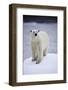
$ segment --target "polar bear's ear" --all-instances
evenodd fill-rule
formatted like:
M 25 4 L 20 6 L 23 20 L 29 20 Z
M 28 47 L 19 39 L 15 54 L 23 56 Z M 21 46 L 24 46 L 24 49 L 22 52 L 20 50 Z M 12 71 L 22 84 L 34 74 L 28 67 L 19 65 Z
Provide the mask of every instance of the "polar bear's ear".
M 32 30 L 29 31 L 32 32 Z
M 37 31 L 40 32 L 40 30 Z

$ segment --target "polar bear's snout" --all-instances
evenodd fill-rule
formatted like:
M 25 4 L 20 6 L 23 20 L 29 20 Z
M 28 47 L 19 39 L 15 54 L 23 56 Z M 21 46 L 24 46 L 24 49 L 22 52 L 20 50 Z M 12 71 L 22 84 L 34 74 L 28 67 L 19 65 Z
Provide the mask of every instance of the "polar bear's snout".
M 35 36 L 37 36 L 37 33 L 35 33 Z
M 37 30 L 32 30 L 30 31 L 32 35 L 33 36 L 35 37 L 38 36 L 38 33 L 41 31 Z

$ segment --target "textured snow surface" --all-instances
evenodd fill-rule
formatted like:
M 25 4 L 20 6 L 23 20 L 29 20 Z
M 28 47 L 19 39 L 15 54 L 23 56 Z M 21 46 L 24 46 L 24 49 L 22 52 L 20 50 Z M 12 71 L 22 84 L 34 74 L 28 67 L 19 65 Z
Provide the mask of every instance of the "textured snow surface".
M 52 73 L 57 73 L 57 63 L 58 65 L 57 58 L 57 54 L 49 53 L 47 56 L 43 57 L 43 59 L 40 64 L 36 64 L 36 61 L 32 61 L 32 57 L 28 58 L 25 60 L 24 61 L 24 72 L 23 73 L 28 75 L 29 74 L 52 74 L 50 73 L 54 74 Z

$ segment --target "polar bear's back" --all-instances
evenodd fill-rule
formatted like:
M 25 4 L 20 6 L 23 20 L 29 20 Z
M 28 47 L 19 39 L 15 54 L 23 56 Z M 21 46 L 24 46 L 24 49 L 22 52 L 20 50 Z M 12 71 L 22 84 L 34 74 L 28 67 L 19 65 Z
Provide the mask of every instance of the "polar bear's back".
M 42 31 L 41 30 L 38 34 L 42 43 L 44 48 L 48 46 L 48 36 L 47 32 Z
M 41 39 L 45 41 L 47 40 L 48 42 L 48 36 L 47 32 L 42 31 L 41 30 L 38 34 Z

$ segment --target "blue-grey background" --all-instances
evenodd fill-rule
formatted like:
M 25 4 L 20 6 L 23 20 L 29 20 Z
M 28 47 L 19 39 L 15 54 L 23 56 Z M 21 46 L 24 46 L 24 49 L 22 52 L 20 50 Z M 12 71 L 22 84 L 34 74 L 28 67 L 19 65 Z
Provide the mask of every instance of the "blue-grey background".
M 39 30 L 47 32 L 49 37 L 48 53 L 57 53 L 57 17 L 51 16 L 37 16 L 27 15 L 23 15 L 23 29 L 24 35 L 23 33 L 24 40 L 23 38 L 24 48 L 24 52 L 23 50 L 24 56 L 24 60 L 27 58 L 31 57 L 31 53 L 30 40 L 30 35 L 29 37 L 30 30 L 36 29 L 40 29 Z

